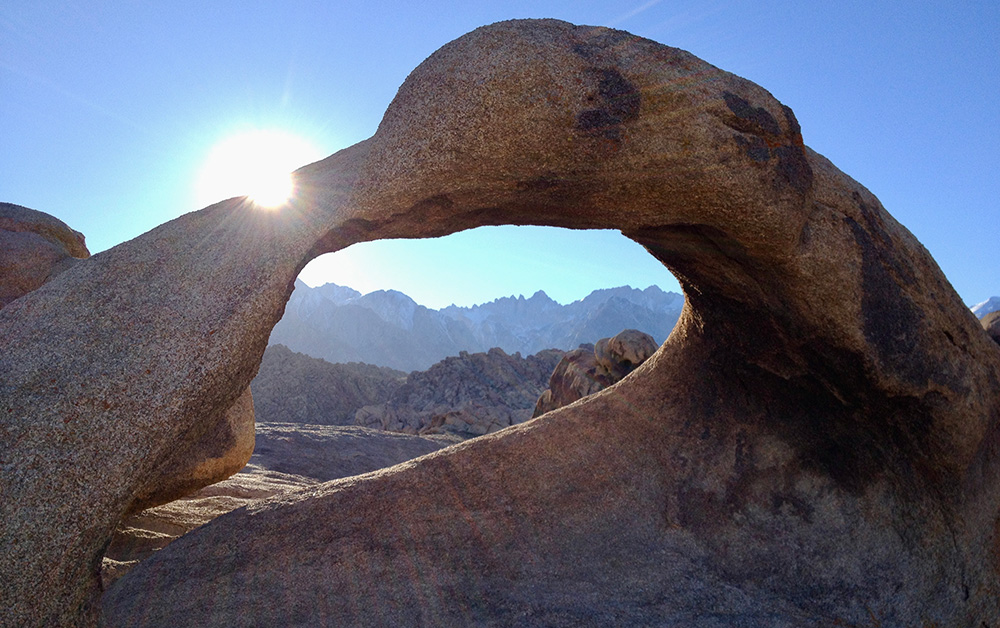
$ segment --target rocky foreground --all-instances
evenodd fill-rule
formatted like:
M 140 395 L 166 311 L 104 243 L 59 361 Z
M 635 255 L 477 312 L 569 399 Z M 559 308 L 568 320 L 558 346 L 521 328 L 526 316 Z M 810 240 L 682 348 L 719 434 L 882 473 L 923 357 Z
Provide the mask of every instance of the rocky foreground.
M 105 554 L 102 565 L 102 583 L 108 586 L 140 562 L 181 536 L 221 515 L 268 497 L 304 488 L 335 479 L 364 474 L 392 466 L 459 442 L 459 438 L 444 436 L 410 436 L 353 426 L 306 425 L 299 423 L 257 423 L 256 428 L 256 446 L 248 464 L 235 475 L 177 500 L 132 514 L 120 523 Z
M 621 31 L 527 19 L 485 26 L 443 47 L 410 73 L 373 137 L 297 172 L 298 197 L 278 212 L 259 212 L 245 199 L 232 199 L 178 218 L 118 247 L 81 261 L 0 310 L 0 606 L 8 626 L 606 625 L 812 627 L 843 625 L 996 627 L 1000 620 L 1000 348 L 961 301 L 926 250 L 862 187 L 804 144 L 794 113 L 761 88 L 685 53 Z M 172 543 L 102 590 L 99 564 L 119 522 L 139 505 L 223 473 L 244 454 L 250 384 L 300 268 L 315 255 L 377 238 L 432 237 L 475 226 L 507 223 L 619 229 L 674 271 L 687 298 L 675 331 L 650 359 L 618 384 L 523 424 L 445 448 L 383 471 L 318 484 L 228 512 Z

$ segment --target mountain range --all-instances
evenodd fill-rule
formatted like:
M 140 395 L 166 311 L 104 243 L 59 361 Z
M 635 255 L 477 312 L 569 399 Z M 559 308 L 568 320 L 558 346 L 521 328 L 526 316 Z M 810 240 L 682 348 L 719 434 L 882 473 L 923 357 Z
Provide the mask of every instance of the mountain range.
M 682 295 L 653 286 L 640 290 L 627 286 L 598 290 L 573 303 L 561 305 L 539 290 L 529 298 L 511 296 L 469 307 L 451 306 L 437 310 L 420 305 L 403 293 L 393 290 L 382 290 L 364 294 L 350 288 L 330 283 L 314 288 L 296 280 L 295 289 L 285 308 L 284 316 L 272 331 L 269 344 L 283 344 L 292 350 L 334 363 L 361 362 L 406 371 L 423 370 L 445 358 L 463 352 L 486 352 L 497 346 L 509 354 L 531 355 L 546 349 L 570 350 L 599 338 L 612 336 L 627 328 L 640 330 L 652 336 L 658 344 L 666 339 L 679 317 L 684 301 Z
M 1000 297 L 994 296 L 986 300 L 977 304 L 971 308 L 972 312 L 979 318 L 982 319 L 988 314 L 995 311 L 1000 310 Z

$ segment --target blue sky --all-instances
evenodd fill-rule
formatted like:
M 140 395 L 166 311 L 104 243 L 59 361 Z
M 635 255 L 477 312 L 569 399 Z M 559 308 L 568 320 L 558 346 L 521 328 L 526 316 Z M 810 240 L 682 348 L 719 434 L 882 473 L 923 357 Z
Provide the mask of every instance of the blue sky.
M 806 143 L 874 192 L 890 212 L 923 242 L 969 305 L 1000 293 L 995 250 L 1000 239 L 1000 121 L 1000 2 L 990 1 L 726 1 L 420 2 L 250 2 L 92 2 L 11 0 L 0 4 L 0 199 L 52 213 L 86 235 L 92 252 L 106 249 L 207 203 L 198 198 L 197 181 L 214 145 L 249 129 L 275 129 L 303 137 L 323 156 L 368 137 L 408 72 L 441 45 L 480 25 L 514 17 L 555 17 L 577 23 L 613 26 L 687 50 L 713 64 L 757 82 L 796 111 Z M 514 227 L 472 231 L 440 240 L 371 243 L 319 259 L 303 275 L 310 285 L 332 281 L 364 291 L 395 287 L 429 307 L 471 303 L 543 289 L 562 303 L 579 298 L 596 288 L 618 285 L 677 287 L 671 276 L 637 246 L 612 232 L 580 232 Z

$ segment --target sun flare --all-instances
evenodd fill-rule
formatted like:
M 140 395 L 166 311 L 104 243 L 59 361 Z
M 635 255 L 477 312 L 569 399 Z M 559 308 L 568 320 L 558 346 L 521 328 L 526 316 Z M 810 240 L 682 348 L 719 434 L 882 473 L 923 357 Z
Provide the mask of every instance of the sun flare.
M 201 169 L 196 193 L 198 201 L 202 206 L 235 196 L 247 195 L 257 206 L 270 209 L 276 208 L 287 202 L 295 194 L 292 171 L 321 157 L 320 152 L 302 138 L 285 132 L 272 130 L 252 130 L 233 135 L 216 144 L 209 153 Z

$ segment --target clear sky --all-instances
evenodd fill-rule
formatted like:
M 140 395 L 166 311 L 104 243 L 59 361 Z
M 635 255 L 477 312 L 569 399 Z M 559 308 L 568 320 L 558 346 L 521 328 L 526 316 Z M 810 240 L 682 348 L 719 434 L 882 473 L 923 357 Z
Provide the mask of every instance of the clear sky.
M 219 198 L 207 197 L 204 172 L 221 146 L 252 130 L 280 132 L 299 138 L 303 164 L 371 136 L 400 83 L 414 67 L 441 45 L 483 24 L 516 17 L 554 17 L 577 23 L 613 26 L 689 51 L 715 65 L 759 83 L 795 111 L 807 143 L 878 195 L 887 209 L 923 242 L 969 305 L 1000 293 L 998 265 L 1000 177 L 1000 2 L 951 0 L 814 0 L 440 1 L 135 1 L 7 0 L 0 4 L 0 199 L 52 213 L 86 235 L 91 252 L 101 251 Z M 312 263 L 302 277 L 313 286 L 330 280 L 363 291 L 395 287 L 430 307 L 473 303 L 543 289 L 562 303 L 583 297 L 593 289 L 625 284 L 677 289 L 673 278 L 638 246 L 615 233 L 510 227 L 479 230 L 434 240 L 361 244 Z

